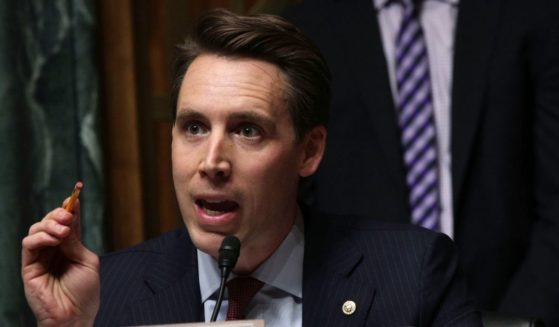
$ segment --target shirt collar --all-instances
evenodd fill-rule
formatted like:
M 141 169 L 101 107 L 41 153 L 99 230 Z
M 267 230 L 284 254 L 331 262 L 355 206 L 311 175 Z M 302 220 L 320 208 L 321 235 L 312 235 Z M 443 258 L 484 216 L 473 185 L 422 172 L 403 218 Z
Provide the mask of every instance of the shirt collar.
M 395 2 L 397 2 L 397 0 L 373 0 L 373 5 L 375 9 L 375 10 L 379 11 L 389 6 Z M 458 6 L 460 0 L 422 0 L 425 1 L 436 1 L 454 6 Z
M 302 215 L 299 209 L 296 220 L 291 230 L 284 240 L 272 255 L 253 272 L 251 276 L 263 282 L 267 285 L 274 287 L 301 299 L 302 295 L 303 262 L 304 252 L 304 230 Z M 202 302 L 208 300 L 212 295 L 217 293 L 220 283 L 220 272 L 216 261 L 209 255 L 197 249 L 197 255 L 199 274 L 199 280 Z M 229 279 L 236 277 L 233 272 Z

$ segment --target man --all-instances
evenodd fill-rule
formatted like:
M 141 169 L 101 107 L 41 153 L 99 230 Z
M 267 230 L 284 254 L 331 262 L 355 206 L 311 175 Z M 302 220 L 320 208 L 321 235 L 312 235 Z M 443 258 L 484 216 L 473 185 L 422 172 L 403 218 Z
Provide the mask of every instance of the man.
M 329 95 L 328 69 L 320 54 L 296 28 L 281 19 L 271 16 L 238 16 L 223 10 L 216 10 L 201 17 L 181 50 L 177 63 L 175 91 L 176 117 L 173 129 L 172 157 L 174 182 L 181 213 L 186 227 L 135 247 L 101 257 L 100 274 L 98 258 L 79 243 L 79 205 L 73 214 L 59 207 L 32 227 L 23 242 L 22 274 L 27 298 L 40 325 L 91 325 L 130 325 L 208 321 L 215 305 L 220 276 L 216 261 L 219 246 L 226 235 L 236 235 L 243 245 L 228 291 L 236 281 L 246 280 L 261 287 L 243 311 L 244 317 L 265 319 L 267 326 L 384 326 L 407 325 L 430 326 L 480 326 L 479 318 L 468 301 L 464 284 L 457 272 L 457 260 L 448 237 L 418 228 L 384 225 L 346 215 L 344 220 L 299 209 L 296 200 L 299 180 L 314 173 L 324 153 Z M 227 303 L 220 312 L 220 321 L 234 312 Z M 236 301 L 231 293 L 229 302 Z
M 440 213 L 439 230 L 453 237 L 459 250 L 461 263 L 480 308 L 520 315 L 542 317 L 549 326 L 559 326 L 559 168 L 559 2 L 540 0 L 529 2 L 514 0 L 414 0 L 427 49 L 434 119 L 436 128 L 438 183 Z M 404 159 L 407 150 L 399 137 L 407 131 L 399 125 L 399 114 L 402 110 L 399 86 L 407 82 L 398 75 L 398 34 L 411 22 L 406 9 L 412 1 L 402 0 L 384 0 L 318 1 L 308 0 L 287 15 L 318 44 L 332 71 L 332 119 L 328 127 L 329 139 L 324 159 L 314 181 L 313 197 L 316 205 L 322 210 L 336 213 L 349 212 L 403 223 L 412 221 L 412 210 L 408 195 L 413 192 L 406 179 L 408 167 Z

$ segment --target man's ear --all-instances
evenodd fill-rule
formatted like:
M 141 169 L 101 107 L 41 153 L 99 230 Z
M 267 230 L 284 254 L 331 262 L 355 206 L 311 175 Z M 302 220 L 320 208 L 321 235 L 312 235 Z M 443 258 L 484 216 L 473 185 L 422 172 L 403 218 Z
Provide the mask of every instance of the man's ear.
M 327 133 L 325 126 L 317 126 L 305 135 L 302 144 L 303 149 L 299 169 L 299 173 L 300 177 L 307 177 L 315 173 L 323 157 L 325 149 Z

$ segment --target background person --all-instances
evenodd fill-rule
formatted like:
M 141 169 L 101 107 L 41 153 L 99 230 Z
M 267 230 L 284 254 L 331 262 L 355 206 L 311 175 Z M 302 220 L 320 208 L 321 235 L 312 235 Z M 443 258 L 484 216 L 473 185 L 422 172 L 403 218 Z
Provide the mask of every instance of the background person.
M 559 326 L 559 210 L 559 39 L 559 4 L 555 1 L 540 0 L 528 3 L 517 0 L 498 1 L 462 0 L 389 1 L 385 0 L 318 1 L 308 0 L 286 15 L 313 39 L 325 56 L 332 71 L 332 118 L 328 127 L 329 139 L 323 162 L 314 179 L 314 188 L 311 193 L 316 206 L 323 210 L 336 213 L 356 213 L 403 223 L 413 221 L 413 205 L 409 201 L 415 190 L 409 184 L 409 166 L 403 159 L 410 147 L 402 145 L 401 135 L 410 132 L 401 115 L 401 96 L 410 94 L 407 88 L 401 93 L 398 86 L 411 82 L 400 74 L 396 57 L 409 59 L 409 54 L 424 54 L 416 65 L 427 60 L 429 73 L 415 94 L 422 99 L 426 91 L 422 87 L 430 83 L 430 104 L 436 132 L 434 152 L 425 151 L 425 157 L 436 159 L 429 175 L 439 196 L 425 198 L 438 200 L 439 218 L 438 229 L 453 237 L 459 249 L 461 264 L 481 308 L 521 315 L 542 317 L 549 326 Z M 422 33 L 427 52 L 398 51 L 398 33 L 409 28 L 412 17 L 409 5 L 415 3 L 421 30 L 414 30 L 412 41 L 417 50 L 418 31 Z

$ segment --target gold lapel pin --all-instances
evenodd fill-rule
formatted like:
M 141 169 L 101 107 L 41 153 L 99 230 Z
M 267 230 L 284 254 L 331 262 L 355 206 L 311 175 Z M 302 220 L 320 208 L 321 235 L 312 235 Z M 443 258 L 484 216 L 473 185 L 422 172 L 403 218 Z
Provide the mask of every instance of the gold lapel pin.
M 342 309 L 342 310 L 345 315 L 352 315 L 356 310 L 356 304 L 354 301 L 348 300 L 343 304 Z

